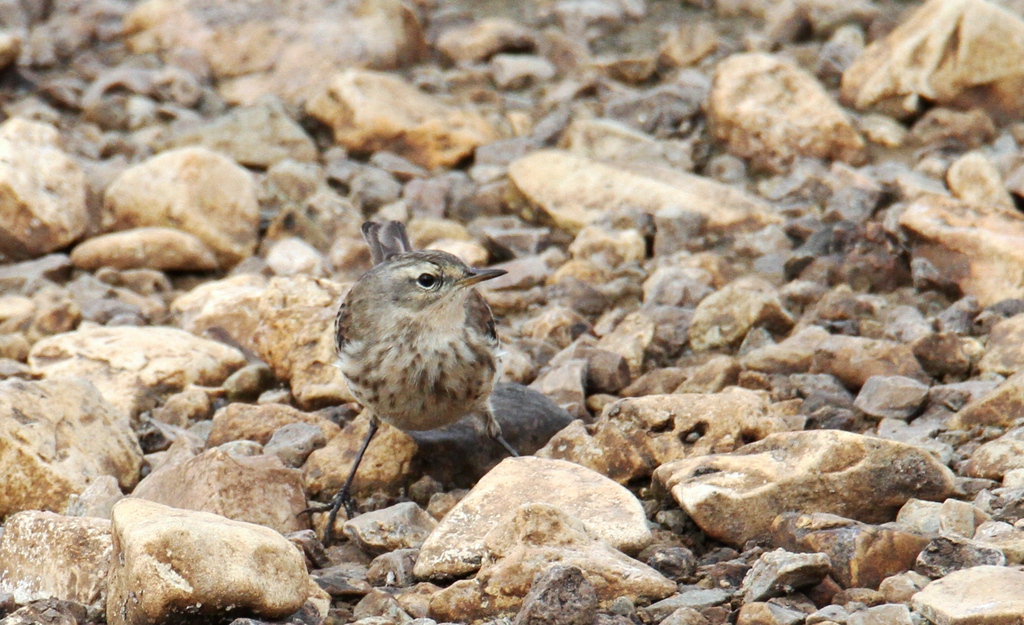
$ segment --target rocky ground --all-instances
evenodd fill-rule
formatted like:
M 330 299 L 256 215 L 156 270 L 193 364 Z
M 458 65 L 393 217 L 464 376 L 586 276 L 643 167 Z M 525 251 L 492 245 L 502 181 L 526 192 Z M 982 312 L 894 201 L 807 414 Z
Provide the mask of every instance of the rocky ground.
M 0 1 L 0 321 L 0 624 L 284 623 L 593 625 L 1000 624 L 1024 620 L 1024 203 L 1024 5 L 1018 0 L 930 0 L 922 5 L 860 0 L 555 0 L 464 2 L 453 0 L 144 0 Z M 506 460 L 473 418 L 442 431 L 412 434 L 385 427 L 372 444 L 354 487 L 362 514 L 338 521 L 336 545 L 321 544 L 326 519 L 300 512 L 339 489 L 368 425 L 333 365 L 332 320 L 341 297 L 370 262 L 358 228 L 366 217 L 405 220 L 415 244 L 509 271 L 485 289 L 507 353 L 494 404 L 507 436 L 526 456 Z

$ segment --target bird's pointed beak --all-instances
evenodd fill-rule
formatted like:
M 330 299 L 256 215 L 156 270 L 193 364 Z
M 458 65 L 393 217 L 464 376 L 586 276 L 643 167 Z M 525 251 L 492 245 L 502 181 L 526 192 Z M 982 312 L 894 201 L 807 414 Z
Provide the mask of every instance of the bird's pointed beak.
M 467 276 L 459 281 L 459 286 L 469 286 L 505 275 L 507 271 L 499 269 L 471 269 Z

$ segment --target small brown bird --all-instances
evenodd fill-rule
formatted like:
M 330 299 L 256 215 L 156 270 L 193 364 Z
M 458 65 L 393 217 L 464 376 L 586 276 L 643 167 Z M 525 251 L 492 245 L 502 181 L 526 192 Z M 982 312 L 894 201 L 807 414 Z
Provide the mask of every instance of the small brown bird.
M 361 231 L 369 246 L 374 266 L 351 287 L 336 316 L 335 335 L 340 367 L 353 395 L 370 414 L 370 427 L 347 480 L 329 506 L 316 511 L 330 510 L 326 535 L 329 543 L 338 511 L 343 504 L 350 518 L 355 513 L 350 489 L 363 455 L 382 421 L 400 429 L 418 431 L 444 427 L 475 411 L 484 416 L 487 434 L 514 456 L 518 455 L 503 437 L 488 400 L 499 372 L 499 345 L 491 309 L 472 285 L 504 275 L 504 270 L 471 268 L 450 253 L 426 250 L 413 251 L 403 223 L 391 221 L 383 223 L 366 222 Z

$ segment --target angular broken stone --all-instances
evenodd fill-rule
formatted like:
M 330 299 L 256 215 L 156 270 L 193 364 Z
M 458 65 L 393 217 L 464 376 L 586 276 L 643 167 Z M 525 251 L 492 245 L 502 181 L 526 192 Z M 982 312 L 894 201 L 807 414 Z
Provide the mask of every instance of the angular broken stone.
M 928 379 L 909 346 L 891 341 L 852 336 L 830 335 L 819 344 L 810 369 L 810 373 L 828 373 L 838 378 L 849 388 L 858 389 L 872 376 L 888 376 L 899 375 L 922 381 Z
M 362 514 L 345 522 L 343 529 L 346 536 L 357 544 L 362 551 L 373 554 L 385 553 L 401 549 L 418 549 L 438 524 L 433 518 L 413 502 L 403 502 L 390 507 Z
M 1024 468 L 1024 428 L 1015 428 L 996 439 L 983 444 L 973 452 L 963 468 L 963 473 L 968 476 L 998 480 L 1002 480 L 1009 471 Z
M 1006 427 L 1012 426 L 1017 420 L 1024 416 L 1024 371 L 1012 375 L 993 389 L 974 397 L 948 420 L 947 427 L 951 429 L 966 430 L 978 425 Z
M 1021 342 L 1024 338 L 1024 314 L 1017 314 L 996 323 L 990 330 L 985 352 L 978 364 L 978 369 L 984 373 L 993 373 L 1006 376 L 1011 376 L 1019 371 L 1024 370 L 1024 356 L 1019 348 Z
M 947 576 L 928 585 L 911 599 L 914 609 L 934 623 L 942 623 L 948 625 L 974 625 L 980 623 L 993 623 L 1010 622 L 1019 617 L 1024 607 L 1024 571 L 1014 567 L 990 566 L 979 566 L 953 572 Z
M 963 294 L 975 297 L 983 307 L 1008 298 L 1021 297 L 1024 291 L 1024 218 L 1017 212 L 1010 212 L 982 204 L 969 204 L 932 193 L 913 200 L 899 216 L 899 225 L 909 233 L 913 257 L 926 259 L 938 270 L 943 278 L 957 285 Z
M 138 482 L 143 453 L 126 414 L 105 400 L 93 385 L 81 378 L 63 378 L 54 380 L 32 381 L 11 379 L 0 382 L 0 437 L 4 442 L 0 447 L 0 465 L 3 469 L 5 487 L 0 490 L 0 518 L 22 510 L 35 509 L 63 510 L 72 496 L 82 492 L 90 482 L 105 475 L 114 477 L 123 489 L 129 490 Z
M 1018 62 L 1024 48 L 1024 21 L 1015 13 L 987 0 L 930 0 L 919 7 L 887 36 L 872 43 L 843 75 L 841 96 L 844 103 L 861 110 L 874 105 L 893 105 L 902 114 L 912 113 L 921 98 L 941 104 L 959 104 L 965 106 L 983 106 L 996 113 L 1019 115 L 1024 103 L 1018 89 L 1024 73 Z
M 588 467 L 622 484 L 649 476 L 654 469 L 666 462 L 713 453 L 724 453 L 772 434 L 790 429 L 785 419 L 772 413 L 768 400 L 764 395 L 744 389 L 735 388 L 721 393 L 651 395 L 617 401 L 606 409 L 594 424 L 586 426 L 581 422 L 574 422 L 553 437 L 537 454 L 541 457 L 565 459 Z
M 187 460 L 165 464 L 142 480 L 133 492 L 131 496 L 180 509 L 206 511 L 232 519 L 262 525 L 284 533 L 302 530 L 309 527 L 307 516 L 302 514 L 307 505 L 300 472 L 284 466 L 276 456 L 261 455 L 252 457 L 235 456 L 220 448 L 214 448 Z
M 549 504 L 581 519 L 592 535 L 627 553 L 638 553 L 651 539 L 641 504 L 629 491 L 605 477 L 588 469 L 569 462 L 525 456 L 506 459 L 480 480 L 467 496 L 448 512 L 423 545 L 415 569 L 416 576 L 422 578 L 464 575 L 478 569 L 486 554 L 484 539 L 488 532 L 512 518 L 520 505 L 530 502 Z
M 795 159 L 802 157 L 838 160 L 859 164 L 866 159 L 865 144 L 848 116 L 811 74 L 783 58 L 761 53 L 733 54 L 718 64 L 708 102 L 709 122 L 717 138 L 725 143 L 731 153 L 751 160 L 755 166 L 778 173 L 787 170 Z
M 889 524 L 876 526 L 825 513 L 784 513 L 775 519 L 772 528 L 772 543 L 777 546 L 792 551 L 818 552 L 828 555 L 831 567 L 829 574 L 844 588 L 858 587 L 874 588 L 891 575 L 912 569 L 918 555 L 928 543 L 928 538 Z
M 388 150 L 428 169 L 453 165 L 473 152 L 476 147 L 491 142 L 495 137 L 495 132 L 485 120 L 474 112 L 461 110 L 447 105 L 393 75 L 349 68 L 327 81 L 319 93 L 311 98 L 305 107 L 308 113 L 333 129 L 335 142 L 352 151 L 369 152 Z
M 776 333 L 787 333 L 793 325 L 793 320 L 783 307 L 775 288 L 765 281 L 758 278 L 741 278 L 704 298 L 696 307 L 689 330 L 690 345 L 696 352 L 732 346 L 742 340 L 753 327 L 764 327 Z
M 115 505 L 112 516 L 113 547 L 106 608 L 107 621 L 112 625 L 138 625 L 211 615 L 223 616 L 236 611 L 271 620 L 283 618 L 297 611 L 310 595 L 310 583 L 302 553 L 278 532 L 262 526 L 227 519 L 211 513 L 181 510 L 129 497 Z
M 855 406 L 870 416 L 877 418 L 909 419 L 918 412 L 928 393 L 928 386 L 914 379 L 901 376 L 872 376 L 866 380 L 854 403 Z
M 785 512 L 826 512 L 865 522 L 884 522 L 894 518 L 897 510 L 910 498 L 945 499 L 954 491 L 953 473 L 924 450 L 908 445 L 835 430 L 776 433 L 731 453 L 691 458 L 662 465 L 654 473 L 654 477 L 669 490 L 680 505 L 707 534 L 729 544 L 742 545 L 748 540 L 767 536 L 776 516 Z M 884 482 L 888 487 L 880 490 L 877 485 Z
M 740 591 L 745 602 L 761 601 L 777 596 L 787 595 L 800 588 L 817 585 L 828 575 L 831 564 L 828 556 L 822 553 L 797 554 L 788 552 L 782 548 L 761 555 L 744 579 Z
M 934 579 L 944 577 L 955 571 L 980 566 L 1001 566 L 1006 564 L 1005 556 L 1000 549 L 982 542 L 952 535 L 934 537 L 918 556 L 916 570 Z
M 574 233 L 616 207 L 636 207 L 652 215 L 667 206 L 681 205 L 708 218 L 707 227 L 712 230 L 756 229 L 764 225 L 777 222 L 778 218 L 764 202 L 743 192 L 709 179 L 675 170 L 653 166 L 612 166 L 557 150 L 540 150 L 513 162 L 508 168 L 511 181 L 527 200 L 550 216 L 559 228 Z
M 104 327 L 84 323 L 78 330 L 42 339 L 33 346 L 29 356 L 29 364 L 36 374 L 48 378 L 74 376 L 86 378 L 93 383 L 105 399 L 132 417 L 155 406 L 156 393 L 170 393 L 181 390 L 188 385 L 217 386 L 234 371 L 245 364 L 245 357 L 235 348 L 170 327 Z
M 431 600 L 430 611 L 435 617 L 450 621 L 465 622 L 518 609 L 537 575 L 554 564 L 578 567 L 592 584 L 601 605 L 607 606 L 616 598 L 625 596 L 633 599 L 660 599 L 674 592 L 677 586 L 649 567 L 628 557 L 594 536 L 580 520 L 554 505 L 542 503 L 526 503 L 510 510 L 488 533 L 484 541 L 487 556 L 482 567 L 474 579 L 460 581 L 434 595 Z

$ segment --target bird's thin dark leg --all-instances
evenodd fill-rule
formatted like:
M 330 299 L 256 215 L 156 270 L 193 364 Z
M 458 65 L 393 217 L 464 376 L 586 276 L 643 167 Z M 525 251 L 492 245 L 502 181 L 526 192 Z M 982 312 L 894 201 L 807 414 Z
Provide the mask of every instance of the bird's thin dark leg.
M 355 514 L 355 506 L 350 494 L 351 487 L 362 459 L 370 443 L 378 429 L 378 421 L 374 416 L 370 421 L 369 430 L 358 452 L 349 475 L 341 488 L 333 499 L 329 509 L 329 515 L 325 533 L 324 544 L 330 544 L 332 540 L 334 524 L 338 513 L 341 507 L 345 507 L 348 517 L 352 518 Z
M 494 415 L 490 404 L 488 401 L 485 412 L 486 428 L 488 436 L 494 440 L 504 448 L 508 452 L 511 457 L 519 457 L 520 455 L 503 437 L 501 428 Z

